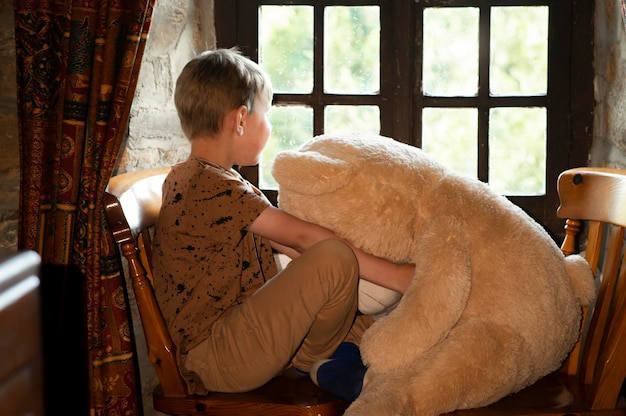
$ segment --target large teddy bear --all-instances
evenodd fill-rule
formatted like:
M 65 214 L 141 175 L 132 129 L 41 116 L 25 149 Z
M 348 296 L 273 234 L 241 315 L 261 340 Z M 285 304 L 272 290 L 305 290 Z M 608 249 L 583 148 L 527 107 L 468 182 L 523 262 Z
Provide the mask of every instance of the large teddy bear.
M 395 262 L 410 262 L 416 265 L 415 277 L 407 291 L 397 303 L 397 294 L 373 285 L 360 289 L 366 294 L 391 306 L 380 314 L 362 339 L 361 352 L 368 370 L 361 395 L 347 408 L 346 415 L 408 415 L 433 416 L 458 409 L 484 406 L 521 389 L 559 367 L 579 336 L 581 305 L 588 305 L 596 295 L 592 274 L 586 261 L 578 255 L 565 257 L 544 229 L 516 206 L 481 182 L 448 169 L 418 149 L 387 137 L 347 133 L 314 137 L 298 149 L 279 153 L 274 161 L 273 174 L 279 185 L 279 206 L 291 214 L 334 230 L 338 235 L 368 252 Z

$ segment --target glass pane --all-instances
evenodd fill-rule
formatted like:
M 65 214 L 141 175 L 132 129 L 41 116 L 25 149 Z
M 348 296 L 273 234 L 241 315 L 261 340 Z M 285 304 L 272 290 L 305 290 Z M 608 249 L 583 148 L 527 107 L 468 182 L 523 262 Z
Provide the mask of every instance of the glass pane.
M 379 6 L 363 6 L 355 7 L 334 6 L 325 8 L 324 25 L 324 90 L 328 93 L 374 94 L 380 90 L 380 27 Z
M 459 8 L 425 8 L 423 22 L 424 27 L 423 56 L 423 94 L 437 96 L 476 96 L 478 87 L 479 25 L 479 9 L 467 7 Z
M 280 93 L 310 93 L 313 89 L 313 6 L 260 6 L 259 11 L 259 61 L 261 65 L 271 78 L 274 91 Z
M 548 6 L 521 6 L 519 7 L 492 7 L 491 12 L 491 41 L 490 78 L 490 92 L 494 95 L 544 95 L 547 91 L 548 47 L 548 20 L 549 10 Z
M 259 167 L 259 184 L 262 189 L 277 189 L 278 187 L 271 174 L 271 167 L 276 154 L 280 151 L 290 149 L 294 149 L 298 147 L 307 140 L 313 137 L 313 108 L 302 106 L 275 106 L 271 108 L 270 117 L 270 121 L 272 125 L 272 132 L 271 137 L 263 152 Z
M 477 123 L 478 113 L 476 108 L 423 108 L 423 131 L 422 148 L 425 152 L 452 169 L 477 177 L 477 148 Z
M 489 182 L 493 189 L 504 195 L 544 195 L 546 190 L 546 108 L 495 108 L 490 111 L 489 146 Z
M 325 124 L 324 129 L 325 133 L 341 131 L 356 131 L 375 134 L 380 134 L 380 112 L 378 106 L 357 106 L 337 105 L 325 106 Z

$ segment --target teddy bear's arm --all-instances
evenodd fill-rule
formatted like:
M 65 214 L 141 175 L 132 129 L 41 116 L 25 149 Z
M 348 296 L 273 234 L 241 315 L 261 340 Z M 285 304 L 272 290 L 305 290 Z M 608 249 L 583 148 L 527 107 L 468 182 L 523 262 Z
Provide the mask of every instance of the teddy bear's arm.
M 406 365 L 424 351 L 430 348 L 446 336 L 459 319 L 468 300 L 471 284 L 471 273 L 470 254 L 467 242 L 457 219 L 445 217 L 431 222 L 418 239 L 417 251 L 413 260 L 416 265 L 416 274 L 413 282 L 395 309 L 372 325 L 364 335 L 361 347 L 364 362 L 376 371 L 389 371 Z

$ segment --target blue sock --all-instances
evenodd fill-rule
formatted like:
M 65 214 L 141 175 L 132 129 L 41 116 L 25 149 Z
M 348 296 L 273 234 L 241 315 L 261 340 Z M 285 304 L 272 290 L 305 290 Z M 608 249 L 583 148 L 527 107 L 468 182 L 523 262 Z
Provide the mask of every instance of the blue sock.
M 352 358 L 356 359 L 361 360 L 360 352 L 358 347 L 354 343 L 348 342 L 342 342 L 332 355 L 331 355 L 330 359 L 345 358 Z M 307 372 L 298 368 L 294 367 L 296 374 L 303 376 L 309 376 L 309 372 Z
M 364 377 L 367 369 L 362 362 L 360 358 L 336 358 L 316 362 L 311 369 L 311 377 L 315 384 L 343 399 L 352 402 L 358 397 L 362 389 Z
M 356 344 L 349 342 L 342 342 L 339 346 L 331 356 L 330 359 L 347 358 L 356 359 L 361 360 L 360 350 Z

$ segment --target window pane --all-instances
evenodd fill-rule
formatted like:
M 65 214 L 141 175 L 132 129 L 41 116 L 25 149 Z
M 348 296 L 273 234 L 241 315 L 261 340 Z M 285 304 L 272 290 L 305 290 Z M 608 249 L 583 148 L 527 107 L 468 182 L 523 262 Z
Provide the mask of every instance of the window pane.
M 274 91 L 280 93 L 310 93 L 313 89 L 313 6 L 260 6 L 259 11 L 259 62 L 272 80 Z
M 495 108 L 490 111 L 489 148 L 489 182 L 493 189 L 504 195 L 544 195 L 546 190 L 546 108 Z
M 491 13 L 491 51 L 490 74 L 490 92 L 495 95 L 542 95 L 547 93 L 548 44 L 548 18 L 549 10 L 548 6 L 530 6 L 528 7 L 493 7 Z
M 341 131 L 356 131 L 375 134 L 380 134 L 380 112 L 378 106 L 357 106 L 337 105 L 325 106 L 325 125 L 324 129 L 326 133 Z
M 423 136 L 422 147 L 425 152 L 452 169 L 477 177 L 477 121 L 478 113 L 476 108 L 423 108 Z
M 428 8 L 424 10 L 423 27 L 423 94 L 437 96 L 473 96 L 477 95 L 478 80 L 479 8 Z
M 276 154 L 280 151 L 290 149 L 294 149 L 298 147 L 313 136 L 313 112 L 312 108 L 303 106 L 273 106 L 270 115 L 270 121 L 272 125 L 272 132 L 271 137 L 263 152 L 259 168 L 259 184 L 262 189 L 279 189 L 271 174 L 271 167 Z
M 380 27 L 379 6 L 346 7 L 342 6 L 325 7 L 324 22 L 324 90 L 328 93 L 374 94 L 380 90 Z

